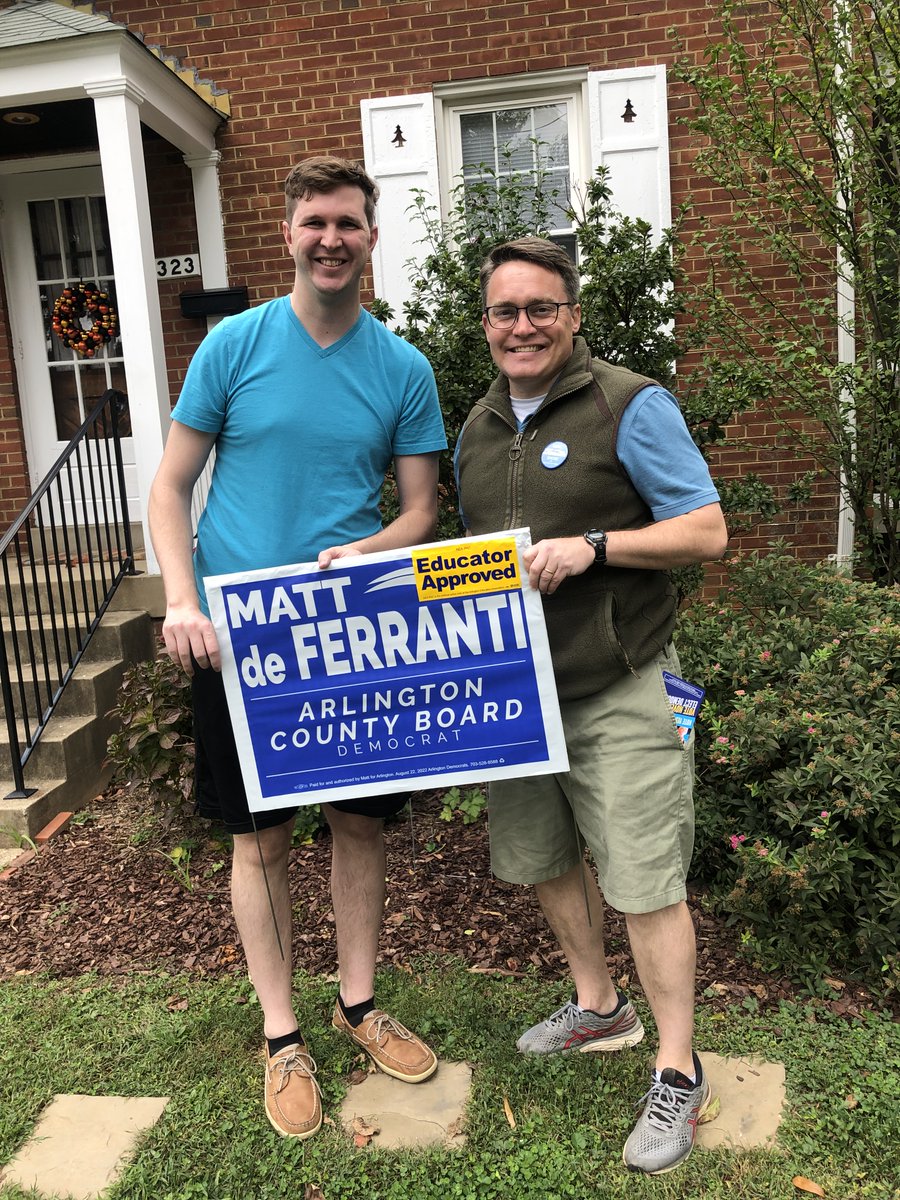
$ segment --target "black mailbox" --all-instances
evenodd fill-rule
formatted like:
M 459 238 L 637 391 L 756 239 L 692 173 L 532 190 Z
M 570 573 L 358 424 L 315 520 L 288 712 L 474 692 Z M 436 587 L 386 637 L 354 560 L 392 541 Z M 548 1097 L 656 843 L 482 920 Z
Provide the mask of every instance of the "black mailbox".
M 186 317 L 199 318 L 215 315 L 225 315 L 239 313 L 249 308 L 248 290 L 246 286 L 187 290 L 180 293 L 180 303 L 182 315 Z

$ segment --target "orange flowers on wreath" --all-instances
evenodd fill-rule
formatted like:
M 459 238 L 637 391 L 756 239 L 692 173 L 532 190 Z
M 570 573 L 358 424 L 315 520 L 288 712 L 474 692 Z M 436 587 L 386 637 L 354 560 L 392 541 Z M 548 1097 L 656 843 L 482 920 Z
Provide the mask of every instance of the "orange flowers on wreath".
M 116 338 L 119 332 L 118 316 L 107 293 L 84 283 L 65 287 L 54 305 L 52 316 L 52 330 L 64 346 L 82 357 L 92 358 L 102 346 Z

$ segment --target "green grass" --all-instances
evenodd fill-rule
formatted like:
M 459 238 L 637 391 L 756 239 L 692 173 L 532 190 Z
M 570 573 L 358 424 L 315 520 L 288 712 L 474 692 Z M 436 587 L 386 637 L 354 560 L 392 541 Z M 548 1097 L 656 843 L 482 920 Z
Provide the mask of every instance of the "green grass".
M 633 1119 L 632 1104 L 644 1091 L 649 1051 L 525 1060 L 515 1052 L 514 1033 L 562 1001 L 565 987 L 473 975 L 457 962 L 429 960 L 413 975 L 394 970 L 378 976 L 378 999 L 430 1040 L 443 1058 L 469 1061 L 475 1068 L 464 1148 L 410 1152 L 356 1151 L 335 1126 L 302 1144 L 275 1136 L 261 1106 L 260 1013 L 247 982 L 150 976 L 56 981 L 27 976 L 0 982 L 0 1164 L 14 1155 L 53 1093 L 169 1096 L 172 1100 L 118 1184 L 108 1194 L 109 1200 L 302 1200 L 308 1184 L 318 1184 L 327 1200 L 598 1200 L 738 1197 L 794 1200 L 793 1175 L 815 1179 L 831 1200 L 898 1197 L 898 1113 L 900 1109 L 900 1027 L 886 1015 L 870 1014 L 856 1021 L 838 1019 L 817 1003 L 783 1005 L 777 1012 L 759 1014 L 752 1003 L 722 1015 L 699 1008 L 697 1045 L 724 1054 L 756 1053 L 786 1065 L 788 1101 L 778 1149 L 745 1153 L 698 1150 L 680 1170 L 656 1180 L 629 1174 L 621 1164 L 621 1146 Z M 334 984 L 297 975 L 299 1016 L 319 1064 L 325 1109 L 335 1120 L 354 1054 L 354 1047 L 329 1027 Z M 0 1185 L 2 1200 L 22 1200 L 26 1193 Z M 511 1130 L 502 1109 L 505 1096 L 517 1118 Z

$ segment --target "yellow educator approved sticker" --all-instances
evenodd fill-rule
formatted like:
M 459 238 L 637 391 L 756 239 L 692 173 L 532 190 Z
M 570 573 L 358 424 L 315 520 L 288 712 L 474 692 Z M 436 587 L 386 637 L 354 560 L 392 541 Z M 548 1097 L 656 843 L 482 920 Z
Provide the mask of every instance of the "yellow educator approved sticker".
M 516 542 L 514 538 L 496 538 L 487 540 L 473 539 L 412 552 L 412 564 L 418 595 L 421 601 L 515 589 L 521 586 Z

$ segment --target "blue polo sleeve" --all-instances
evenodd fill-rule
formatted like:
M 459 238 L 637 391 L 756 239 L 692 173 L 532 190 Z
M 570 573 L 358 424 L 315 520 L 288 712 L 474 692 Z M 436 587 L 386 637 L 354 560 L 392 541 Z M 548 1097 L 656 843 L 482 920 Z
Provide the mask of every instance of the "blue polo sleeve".
M 691 437 L 675 396 L 659 386 L 651 386 L 639 391 L 627 406 L 621 418 L 617 442 L 617 453 L 620 462 L 657 521 L 668 519 L 719 501 L 719 495 L 714 485 L 707 465 Z

